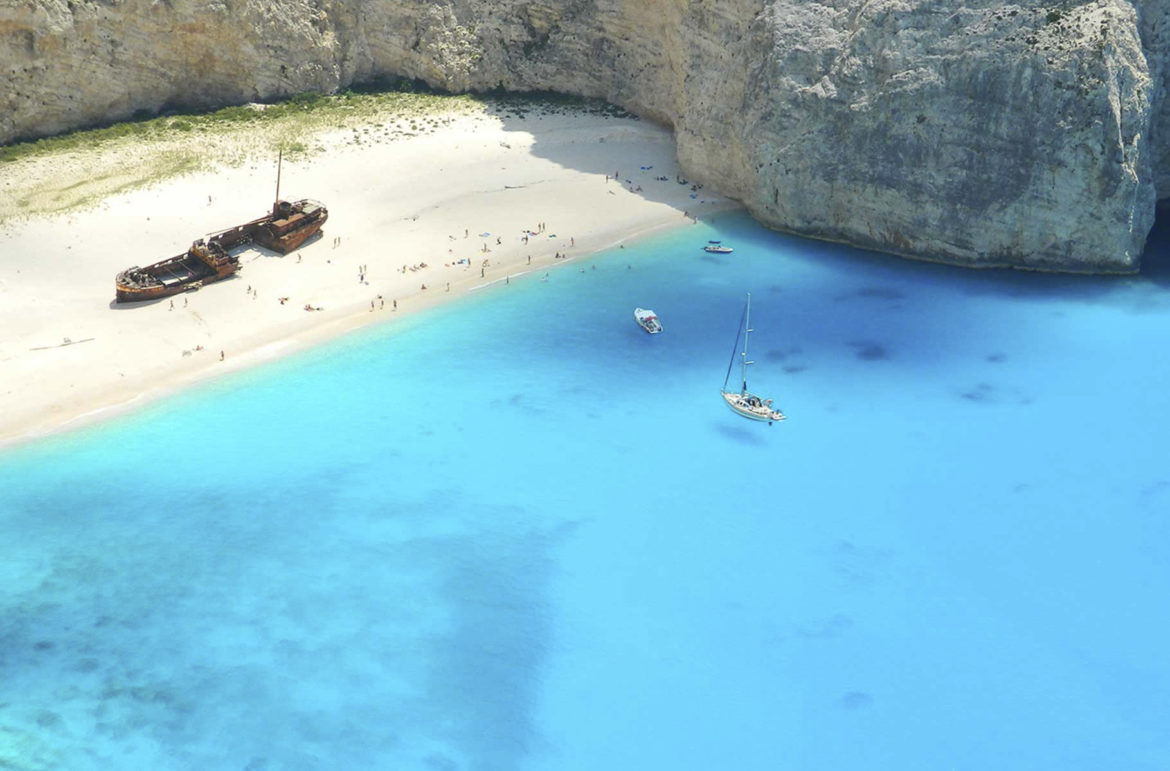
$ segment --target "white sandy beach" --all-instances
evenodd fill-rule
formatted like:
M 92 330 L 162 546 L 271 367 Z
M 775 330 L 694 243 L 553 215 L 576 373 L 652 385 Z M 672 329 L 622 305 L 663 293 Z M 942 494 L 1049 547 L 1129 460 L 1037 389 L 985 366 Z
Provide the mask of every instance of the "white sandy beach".
M 671 133 L 650 123 L 583 112 L 500 119 L 487 114 L 460 114 L 433 132 L 353 145 L 346 130 L 316 139 L 326 150 L 282 164 L 281 198 L 316 198 L 330 210 L 321 236 L 286 256 L 251 248 L 242 255 L 243 270 L 234 278 L 154 303 L 114 304 L 115 273 L 132 265 L 146 265 L 185 251 L 195 238 L 261 216 L 270 208 L 275 191 L 276 159 L 185 176 L 63 215 L 24 217 L 0 225 L 0 447 L 133 409 L 197 381 L 284 355 L 366 324 L 387 323 L 435 303 L 454 300 L 478 290 L 505 291 L 512 280 L 529 281 L 606 248 L 659 229 L 691 224 L 684 212 L 701 217 L 730 204 L 709 192 L 678 183 Z

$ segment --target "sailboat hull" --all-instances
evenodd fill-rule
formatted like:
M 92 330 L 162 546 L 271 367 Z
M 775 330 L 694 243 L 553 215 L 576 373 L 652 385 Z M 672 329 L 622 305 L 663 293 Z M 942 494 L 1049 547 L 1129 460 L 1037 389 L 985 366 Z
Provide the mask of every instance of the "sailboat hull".
M 731 410 L 740 416 L 757 421 L 770 423 L 787 419 L 783 413 L 773 408 L 771 400 L 761 398 L 747 391 L 747 367 L 755 362 L 748 360 L 748 338 L 752 331 L 750 319 L 751 296 L 748 292 L 740 328 L 743 338 L 742 350 L 733 354 L 732 363 L 729 363 L 727 376 L 720 392 L 724 400 Z M 741 362 L 741 378 L 742 388 L 738 393 L 728 391 L 727 387 L 731 372 L 731 368 L 737 354 Z M 738 348 L 739 334 L 737 334 L 736 348 Z
M 781 412 L 770 407 L 769 402 L 751 394 L 742 394 L 720 391 L 723 398 L 731 410 L 742 417 L 762 422 L 773 422 L 785 420 L 786 416 Z

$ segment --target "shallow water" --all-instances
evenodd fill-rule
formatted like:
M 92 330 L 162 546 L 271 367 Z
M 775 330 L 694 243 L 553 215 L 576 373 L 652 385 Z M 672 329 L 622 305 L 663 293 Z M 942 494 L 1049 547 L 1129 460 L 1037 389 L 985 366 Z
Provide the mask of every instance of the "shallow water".
M 1107 279 L 975 272 L 910 262 L 777 235 L 734 215 L 499 286 L 466 300 L 189 392 L 130 417 L 0 454 L 0 767 L 87 769 L 812 769 L 1163 768 L 1170 753 L 1170 537 L 1170 472 L 1159 448 L 1170 433 L 1167 283 L 1157 269 L 1139 278 Z M 772 427 L 733 416 L 719 397 L 746 291 L 753 292 L 752 390 L 775 399 L 790 419 Z M 632 322 L 635 305 L 657 310 L 666 332 L 650 338 Z M 736 247 L 732 256 L 706 256 L 698 247 L 712 237 Z

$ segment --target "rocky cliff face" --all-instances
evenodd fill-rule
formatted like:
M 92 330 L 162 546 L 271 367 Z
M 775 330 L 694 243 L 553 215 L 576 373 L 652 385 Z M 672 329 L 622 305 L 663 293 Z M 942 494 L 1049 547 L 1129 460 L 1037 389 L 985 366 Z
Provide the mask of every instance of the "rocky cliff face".
M 488 89 L 551 90 L 604 98 L 675 129 L 680 159 L 689 174 L 744 202 L 760 221 L 776 228 L 912 256 L 962 263 L 1080 271 L 1135 271 L 1159 196 L 1170 194 L 1170 110 L 1164 97 L 1170 2 L 1098 0 L 1041 5 L 968 0 L 961 4 L 929 0 L 270 0 L 4 0 L 0 8 L 0 68 L 8 81 L 0 96 L 0 142 L 177 106 L 220 106 L 313 90 L 327 92 L 379 76 L 402 74 L 453 91 Z

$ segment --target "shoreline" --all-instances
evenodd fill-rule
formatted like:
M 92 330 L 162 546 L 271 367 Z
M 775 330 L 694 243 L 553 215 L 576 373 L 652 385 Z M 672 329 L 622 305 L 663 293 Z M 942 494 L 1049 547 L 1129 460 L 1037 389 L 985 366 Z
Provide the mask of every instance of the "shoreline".
M 354 145 L 342 130 L 314 137 L 325 151 L 283 164 L 281 197 L 320 199 L 331 211 L 320 237 L 283 257 L 251 246 L 241 253 L 242 271 L 233 278 L 163 300 L 123 305 L 113 304 L 113 275 L 132 264 L 148 264 L 180 251 L 211 228 L 252 219 L 265 209 L 275 186 L 275 158 L 193 174 L 104 199 L 84 211 L 21 218 L 0 227 L 0 289 L 0 326 L 10 331 L 0 343 L 0 450 L 78 429 L 132 412 L 201 382 L 303 351 L 375 323 L 386 323 L 536 271 L 563 265 L 558 252 L 574 261 L 738 205 L 680 182 L 672 134 L 647 122 L 580 111 L 535 112 L 521 119 L 453 111 L 435 131 Z

